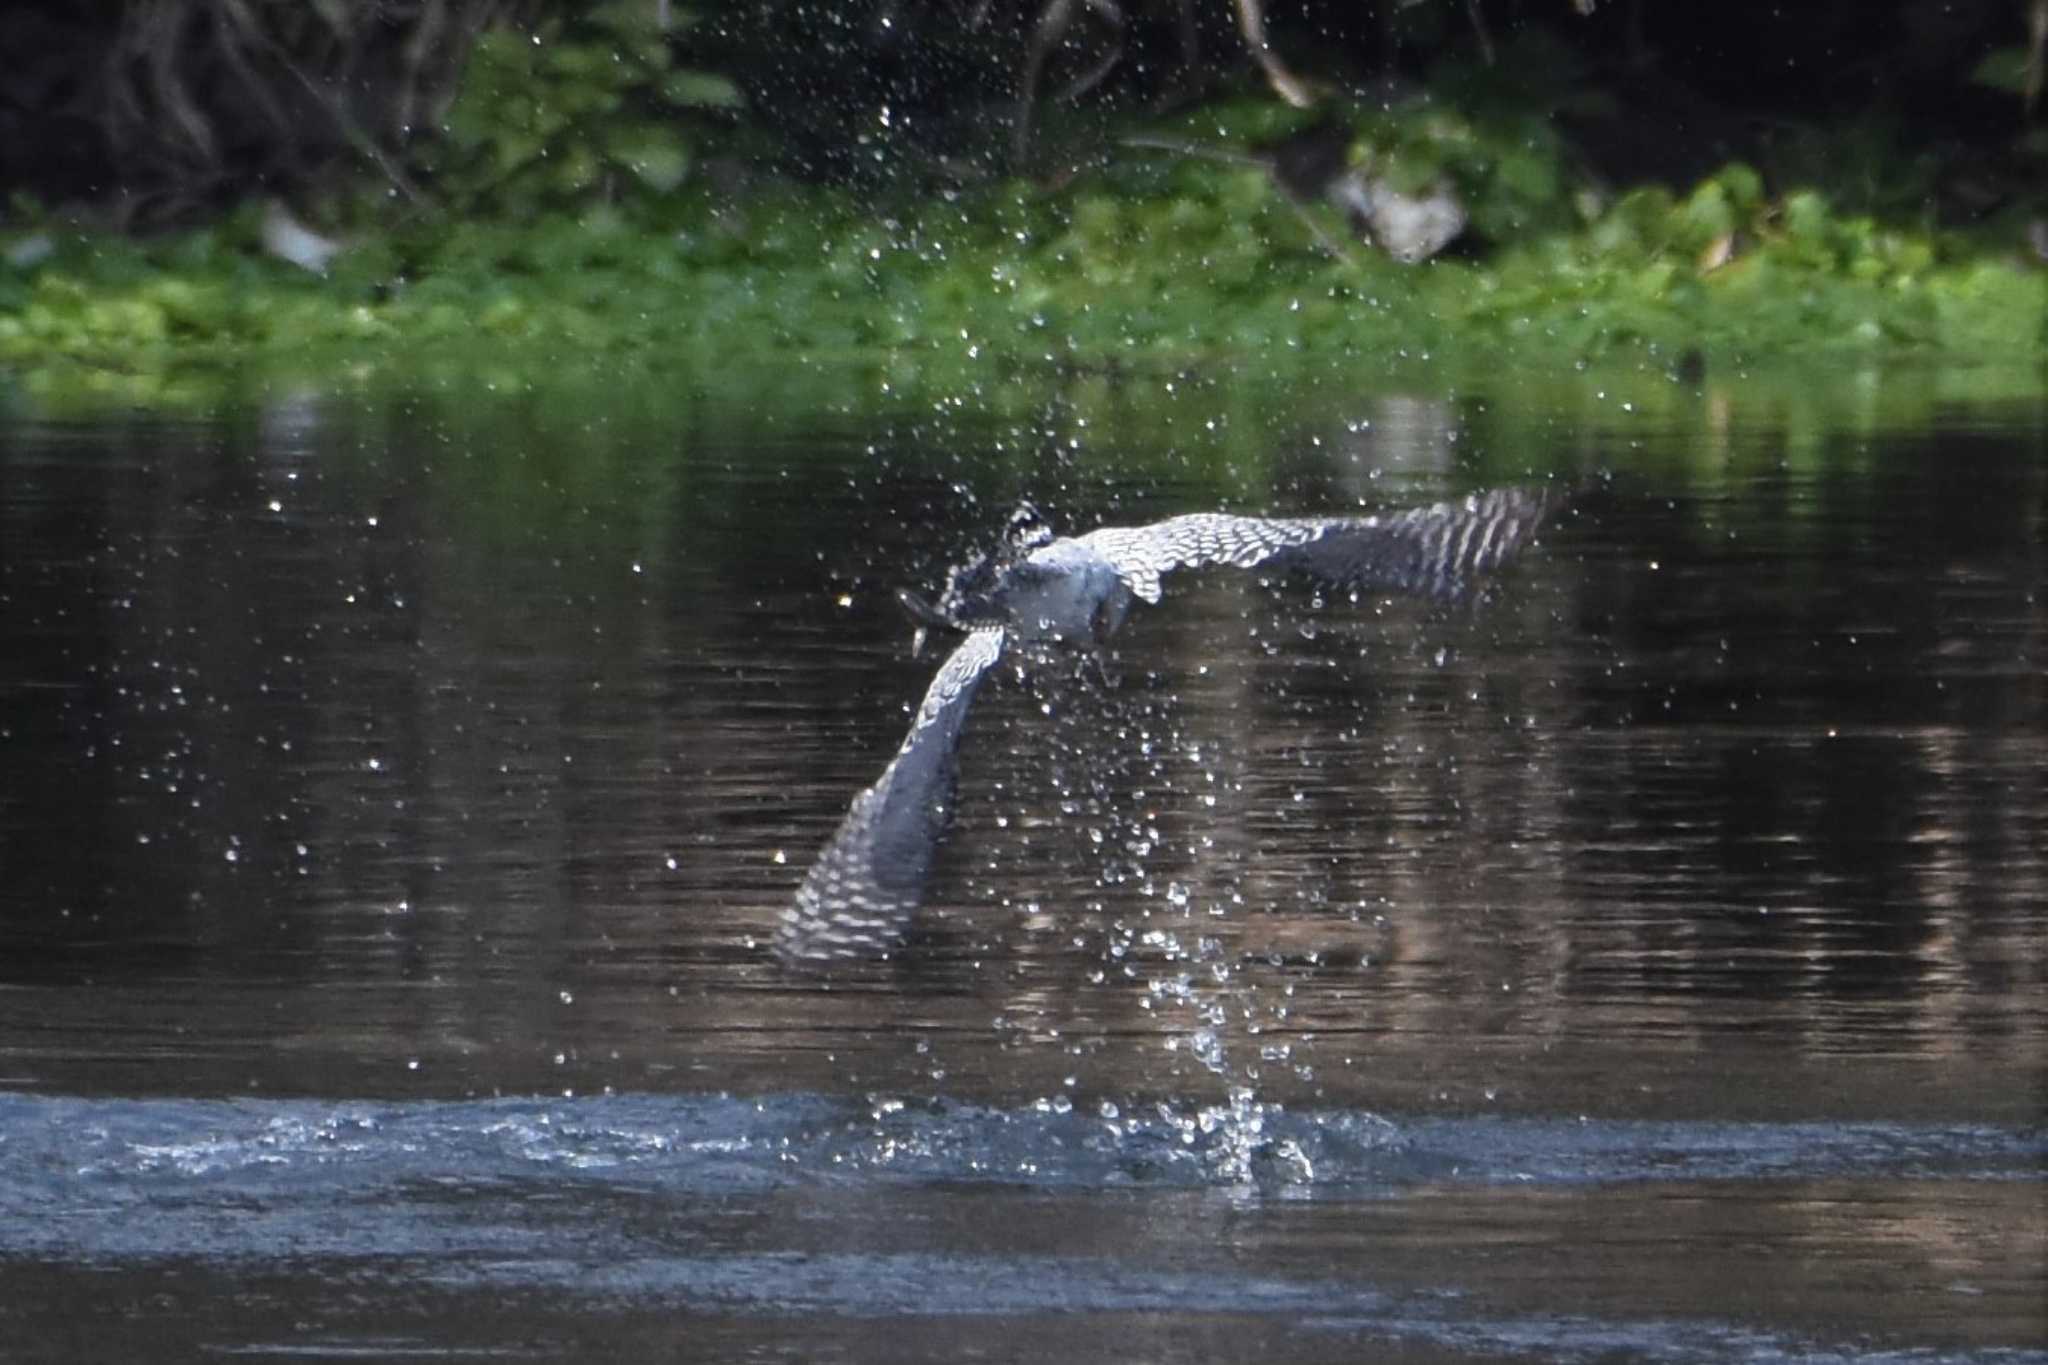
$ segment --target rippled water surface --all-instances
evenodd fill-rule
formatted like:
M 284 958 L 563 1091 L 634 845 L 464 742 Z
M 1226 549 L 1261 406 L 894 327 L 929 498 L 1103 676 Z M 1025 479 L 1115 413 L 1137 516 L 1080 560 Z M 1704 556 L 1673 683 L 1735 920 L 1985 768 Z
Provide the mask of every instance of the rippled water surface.
M 2048 1360 L 2048 403 L 1944 401 L 1939 376 L 1854 374 L 1629 394 L 1583 379 L 1552 390 L 1261 393 L 1227 380 L 1052 381 L 1028 403 L 722 404 L 682 392 L 277 393 L 202 420 L 4 421 L 0 457 L 0 1360 L 128 1358 L 1806 1360 Z M 930 672 L 891 594 L 932 585 L 1027 496 L 1072 530 L 1205 508 L 1302 513 L 1413 506 L 1502 482 L 1575 490 L 1538 547 L 1473 602 L 1418 604 L 1222 570 L 1181 576 L 1101 654 L 1008 663 L 980 694 L 963 739 L 957 817 L 913 939 L 895 959 L 819 975 L 779 968 L 766 943 L 810 856 L 896 747 Z

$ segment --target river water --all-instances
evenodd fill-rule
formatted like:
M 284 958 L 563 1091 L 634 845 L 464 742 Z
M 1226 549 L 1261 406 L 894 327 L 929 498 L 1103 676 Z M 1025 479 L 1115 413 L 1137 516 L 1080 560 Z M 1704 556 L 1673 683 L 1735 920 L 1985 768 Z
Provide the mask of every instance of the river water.
M 0 1360 L 381 1359 L 2048 1361 L 2048 399 L 1989 398 L 1941 373 L 1729 374 L 1684 387 L 1658 374 L 1280 390 L 1225 376 L 1027 381 L 989 402 L 868 390 L 854 400 L 491 383 L 261 391 L 197 417 L 0 417 Z M 1026 496 L 1071 530 L 1201 509 L 1301 513 L 1401 507 L 1527 481 L 1573 490 L 1540 544 L 1472 601 L 1414 602 L 1221 569 L 1182 575 L 1102 653 L 1007 663 L 981 691 L 963 737 L 957 815 L 902 953 L 823 974 L 779 967 L 768 940 L 810 857 L 896 748 L 929 675 L 892 592 L 931 588 Z

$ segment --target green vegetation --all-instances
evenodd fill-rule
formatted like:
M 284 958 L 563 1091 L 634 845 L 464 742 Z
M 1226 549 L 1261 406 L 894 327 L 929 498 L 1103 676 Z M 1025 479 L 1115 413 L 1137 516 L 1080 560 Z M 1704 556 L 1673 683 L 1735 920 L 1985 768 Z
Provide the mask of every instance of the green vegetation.
M 2048 355 L 2048 265 L 2027 232 L 2048 233 L 2042 205 L 2022 199 L 1958 232 L 1930 221 L 1938 157 L 1913 153 L 1876 124 L 1825 139 L 1809 130 L 1783 140 L 1774 166 L 1733 163 L 1687 187 L 1610 188 L 1582 169 L 1556 118 L 1600 101 L 1560 53 L 1545 47 L 1500 68 L 1544 73 L 1544 88 L 1450 61 L 1429 81 L 1432 99 L 1347 115 L 1348 165 L 1403 193 L 1452 186 L 1471 221 L 1453 252 L 1417 266 L 1397 263 L 1358 240 L 1332 202 L 1283 193 L 1265 166 L 1205 154 L 1252 155 L 1325 121 L 1262 98 L 1208 106 L 1145 131 L 1182 148 L 1133 147 L 1099 134 L 1056 189 L 1024 178 L 826 185 L 758 170 L 773 160 L 738 85 L 691 59 L 690 16 L 621 0 L 527 32 L 478 35 L 443 131 L 410 164 L 418 189 L 331 199 L 322 221 L 342 246 L 316 275 L 264 251 L 265 207 L 251 203 L 207 224 L 149 238 L 72 226 L 19 197 L 0 225 L 0 371 L 32 393 L 99 391 L 141 400 L 173 398 L 197 377 L 257 366 L 283 373 L 413 374 L 423 365 L 644 367 L 714 385 L 759 366 L 858 364 L 899 385 L 986 385 L 1018 370 L 1149 371 L 1217 363 L 1260 368 L 1501 359 L 1553 367 L 1609 359 L 1671 369 L 1795 354 L 2003 361 Z M 2048 129 L 2035 129 L 2014 145 L 2048 177 Z
M 1153 366 L 1294 352 L 1373 359 L 1497 349 L 1562 361 L 1621 353 L 1752 358 L 1785 351 L 1942 352 L 1958 358 L 2009 357 L 2048 348 L 2048 270 L 2021 258 L 1835 211 L 1816 190 L 1763 202 L 1754 172 L 1733 166 L 1682 197 L 1652 188 L 1627 194 L 1584 224 L 1509 241 L 1480 259 L 1443 259 L 1410 268 L 1361 252 L 1352 264 L 1328 259 L 1259 172 L 1192 163 L 1108 171 L 1059 195 L 1008 184 L 890 217 L 839 193 L 778 187 L 731 208 L 700 200 L 651 218 L 610 207 L 522 222 L 449 222 L 376 234 L 338 256 L 324 279 L 261 255 L 249 217 L 155 242 L 58 232 L 46 260 L 0 273 L 0 362 L 28 375 L 65 365 L 130 375 L 263 362 L 289 369 L 365 365 L 404 371 L 417 353 L 514 340 L 581 356 L 639 354 L 672 363 L 868 358 L 969 377 L 1008 365 Z M 1725 263 L 1706 269 L 1701 256 L 1730 233 L 1749 234 Z
M 459 96 L 451 110 L 443 138 L 428 155 L 445 201 L 468 213 L 527 214 L 544 209 L 574 211 L 623 175 L 654 196 L 671 194 L 686 182 L 701 143 L 722 133 L 714 112 L 738 109 L 744 102 L 734 82 L 719 74 L 680 65 L 674 43 L 697 23 L 693 13 L 674 9 L 660 28 L 649 5 L 612 0 L 569 20 L 544 25 L 532 33 L 500 29 L 481 34 L 472 50 Z

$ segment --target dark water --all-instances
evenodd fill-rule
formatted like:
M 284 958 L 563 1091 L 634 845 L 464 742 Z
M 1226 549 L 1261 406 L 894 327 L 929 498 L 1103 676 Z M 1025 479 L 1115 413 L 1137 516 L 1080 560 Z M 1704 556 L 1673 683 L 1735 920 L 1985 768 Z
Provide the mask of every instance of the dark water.
M 1248 395 L 1226 382 L 1063 383 L 997 413 L 970 402 L 720 406 L 677 394 L 502 391 L 277 395 L 205 421 L 11 421 L 0 447 L 0 1358 L 1049 1359 L 2048 1360 L 2048 402 L 1948 400 L 1939 376 L 1861 375 L 1649 389 Z M 1189 577 L 1125 628 L 1112 655 L 1000 674 L 979 697 L 963 746 L 958 824 L 934 871 L 925 921 L 900 959 L 821 978 L 779 970 L 765 943 L 809 856 L 894 749 L 927 676 L 889 593 L 929 585 L 1026 494 L 1074 529 L 1206 507 L 1301 512 L 1412 504 L 1531 478 L 1582 489 L 1541 547 L 1476 603 L 1361 601 L 1223 572 Z

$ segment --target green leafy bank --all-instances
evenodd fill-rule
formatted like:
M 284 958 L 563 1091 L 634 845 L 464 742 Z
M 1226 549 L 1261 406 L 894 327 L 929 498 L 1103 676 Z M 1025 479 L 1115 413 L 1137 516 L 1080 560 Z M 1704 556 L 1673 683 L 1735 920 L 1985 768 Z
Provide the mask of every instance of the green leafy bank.
M 252 203 L 208 225 L 146 239 L 80 228 L 18 202 L 0 227 L 0 366 L 25 390 L 100 388 L 129 397 L 171 396 L 190 375 L 260 367 L 284 373 L 402 373 L 455 358 L 546 369 L 572 362 L 693 374 L 706 384 L 749 367 L 854 360 L 923 385 L 978 381 L 1022 366 L 1111 371 L 1208 363 L 1506 358 L 1553 365 L 1622 358 L 1681 368 L 1790 355 L 1924 356 L 2005 363 L 2048 354 L 2048 220 L 2027 200 L 1962 232 L 1937 225 L 1933 161 L 1896 155 L 1869 131 L 1796 141 L 1783 167 L 1732 163 L 1686 187 L 1614 187 L 1587 173 L 1556 127 L 1562 97 L 1444 74 L 1430 100 L 1333 119 L 1250 99 L 1197 110 L 1169 124 L 1113 128 L 1069 149 L 1058 178 L 831 186 L 766 172 L 749 156 L 739 89 L 652 41 L 541 45 L 498 34 L 482 41 L 443 137 L 424 158 L 422 199 L 394 208 L 362 197 L 339 204 L 294 265 L 279 248 L 281 205 Z M 1334 185 L 1384 194 L 1455 194 L 1468 225 L 1445 253 L 1407 265 L 1362 239 Z M 1330 145 L 1319 179 L 1287 174 L 1285 149 L 1313 138 Z

